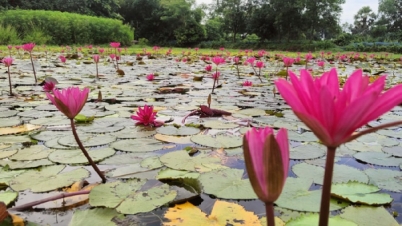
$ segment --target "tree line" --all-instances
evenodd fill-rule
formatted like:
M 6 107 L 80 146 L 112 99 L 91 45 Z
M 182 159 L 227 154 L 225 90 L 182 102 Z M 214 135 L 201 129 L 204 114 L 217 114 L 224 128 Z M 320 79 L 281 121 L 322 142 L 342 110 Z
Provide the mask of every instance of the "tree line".
M 0 6 L 1 10 L 18 9 L 36 9 L 78 13 L 88 15 L 120 19 L 135 29 L 135 38 L 157 44 L 169 44 L 183 46 L 189 46 L 205 42 L 224 41 L 236 43 L 241 42 L 275 41 L 279 42 L 330 40 L 339 45 L 345 45 L 354 40 L 367 41 L 402 41 L 402 0 L 379 0 L 379 9 L 377 13 L 368 7 L 364 7 L 357 12 L 353 23 L 340 24 L 340 17 L 344 0 L 217 0 L 210 4 L 196 4 L 195 0 L 0 0 Z

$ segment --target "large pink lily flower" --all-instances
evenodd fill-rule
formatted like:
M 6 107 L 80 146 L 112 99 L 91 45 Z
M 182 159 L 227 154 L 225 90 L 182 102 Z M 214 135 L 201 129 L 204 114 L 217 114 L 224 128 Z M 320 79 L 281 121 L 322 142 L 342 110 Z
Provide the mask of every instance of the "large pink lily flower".
M 216 65 L 224 64 L 225 63 L 225 59 L 221 57 L 217 56 L 218 57 L 213 57 L 212 60 L 212 62 Z
M 362 70 L 357 70 L 349 77 L 344 85 L 343 89 L 340 88 L 336 69 L 332 69 L 318 78 L 314 78 L 307 70 L 301 70 L 301 74 L 299 79 L 293 72 L 290 72 L 290 82 L 283 79 L 278 79 L 275 83 L 278 90 L 300 120 L 304 122 L 327 147 L 335 148 L 344 143 L 350 141 L 353 133 L 359 128 L 371 121 L 377 118 L 402 102 L 402 85 L 398 85 L 384 92 L 385 76 L 379 78 L 371 84 L 368 77 L 363 75 Z
M 29 43 L 25 44 L 22 46 L 23 50 L 27 51 L 28 52 L 32 52 L 33 48 L 35 47 L 35 43 Z
M 269 127 L 258 129 L 252 128 L 245 134 L 243 142 L 243 147 L 246 166 L 249 178 L 253 188 L 259 199 L 267 203 L 272 203 L 277 200 L 283 188 L 288 175 L 289 165 L 289 146 L 287 130 L 282 128 L 280 129 L 275 138 L 273 129 Z
M 81 111 L 85 104 L 87 100 L 89 92 L 89 88 L 85 88 L 81 91 L 78 87 L 71 87 L 60 90 L 54 89 L 52 90 L 54 95 L 54 96 L 48 92 L 46 94 L 49 100 L 63 113 L 70 119 L 74 119 L 75 116 Z
M 143 108 L 139 107 L 137 113 L 136 111 L 136 115 L 132 115 L 131 118 L 132 119 L 137 121 L 136 125 L 141 125 L 148 126 L 148 125 L 157 127 L 163 125 L 163 122 L 157 121 L 156 118 L 156 112 L 153 111 L 153 106 L 144 105 L 144 107 Z

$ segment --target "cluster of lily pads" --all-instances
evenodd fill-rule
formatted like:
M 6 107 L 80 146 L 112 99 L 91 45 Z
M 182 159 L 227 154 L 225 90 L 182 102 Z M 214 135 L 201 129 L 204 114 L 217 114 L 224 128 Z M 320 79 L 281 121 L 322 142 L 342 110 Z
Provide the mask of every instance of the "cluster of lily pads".
M 25 204 L 25 198 L 19 195 L 24 192 L 30 195 L 42 192 L 47 198 L 59 194 L 78 192 L 81 198 L 65 198 L 65 204 L 57 198 L 60 204 L 49 207 L 42 203 L 37 207 L 47 209 L 85 205 L 91 208 L 75 209 L 69 225 L 87 225 L 96 221 L 101 225 L 113 225 L 126 221 L 141 224 L 140 219 L 132 215 L 144 216 L 159 208 L 163 210 L 160 225 L 206 225 L 210 222 L 221 224 L 265 225 L 266 219 L 240 205 L 237 200 L 257 200 L 256 196 L 245 173 L 242 148 L 243 136 L 250 128 L 268 126 L 288 129 L 290 144 L 291 172 L 281 196 L 276 202 L 278 213 L 276 219 L 276 225 L 312 225 L 317 223 L 321 191 L 314 185 L 321 185 L 324 172 L 325 150 L 316 137 L 296 116 L 274 88 L 273 79 L 288 76 L 288 70 L 296 71 L 307 67 L 314 75 L 321 75 L 327 63 L 341 70 L 341 81 L 359 67 L 375 79 L 377 75 L 388 73 L 387 85 L 391 86 L 400 82 L 400 61 L 384 54 L 372 55 L 361 53 L 334 54 L 318 53 L 315 57 L 311 54 L 269 53 L 265 51 L 243 51 L 233 54 L 222 49 L 210 53 L 190 50 L 175 55 L 160 48 L 146 49 L 139 53 L 127 53 L 119 55 L 119 63 L 115 57 L 102 56 L 94 61 L 93 55 L 99 51 L 89 47 L 86 51 L 63 53 L 66 59 L 60 64 L 60 51 L 34 51 L 24 55 L 15 55 L 14 61 L 2 69 L 8 71 L 11 79 L 3 78 L 0 83 L 2 93 L 0 103 L 0 181 L 4 188 L 0 195 L 0 200 L 10 207 L 9 213 L 25 215 L 19 205 Z M 335 165 L 330 210 L 339 212 L 329 221 L 341 225 L 400 225 L 385 207 L 394 206 L 393 198 L 402 191 L 401 131 L 394 127 L 363 136 L 338 148 Z M 101 184 L 79 148 L 71 130 L 70 122 L 47 98 L 43 89 L 34 83 L 32 65 L 39 82 L 50 76 L 58 81 L 57 88 L 77 87 L 90 89 L 88 101 L 75 120 L 79 137 L 91 157 L 106 176 L 107 182 Z M 158 120 L 165 122 L 162 127 L 136 126 L 131 118 L 143 105 L 152 105 Z M 183 123 L 183 118 L 201 105 L 206 105 L 212 89 L 211 108 L 230 112 L 231 116 L 201 118 L 196 115 L 188 117 Z M 217 199 L 210 213 L 198 208 L 192 200 L 205 193 Z M 366 126 L 374 126 L 401 119 L 402 107 L 397 107 L 377 120 Z M 359 169 L 349 164 L 348 160 L 368 163 Z M 13 96 L 8 96 L 9 80 L 14 84 Z M 222 58 L 219 64 L 214 63 L 213 56 Z M 50 219 L 46 224 L 57 225 L 54 219 Z M 33 226 L 36 219 L 26 218 Z M 109 52 L 117 54 L 117 46 Z M 213 76 L 212 72 L 219 72 L 219 76 Z M 211 64 L 211 70 L 205 68 Z M 153 79 L 147 78 L 152 73 Z

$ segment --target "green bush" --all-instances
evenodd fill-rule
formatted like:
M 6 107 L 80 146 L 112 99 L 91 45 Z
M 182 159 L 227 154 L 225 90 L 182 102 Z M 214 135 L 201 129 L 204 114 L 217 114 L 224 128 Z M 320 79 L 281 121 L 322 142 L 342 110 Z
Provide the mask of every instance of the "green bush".
M 82 15 L 71 13 L 54 11 L 34 10 L 8 10 L 0 13 L 0 21 L 6 26 L 14 27 L 17 31 L 19 36 L 26 42 L 35 42 L 34 39 L 51 44 L 63 45 L 70 44 L 104 44 L 113 41 L 120 42 L 124 45 L 130 45 L 134 37 L 134 31 L 130 26 L 124 25 L 120 20 Z
M 18 34 L 16 29 L 13 27 L 9 25 L 5 26 L 0 24 L 0 43 L 1 45 L 16 44 L 20 44 L 21 42 Z

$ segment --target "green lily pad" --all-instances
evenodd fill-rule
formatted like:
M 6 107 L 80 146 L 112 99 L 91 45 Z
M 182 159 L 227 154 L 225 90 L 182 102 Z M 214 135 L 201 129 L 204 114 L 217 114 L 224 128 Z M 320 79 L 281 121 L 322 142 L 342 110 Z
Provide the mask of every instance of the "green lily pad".
M 303 226 L 318 225 L 319 219 L 319 214 L 306 214 L 308 215 L 303 215 L 300 217 L 291 220 L 286 223 L 286 226 Z M 329 226 L 358 226 L 357 224 L 351 221 L 344 219 L 343 220 L 340 216 L 336 216 L 334 217 L 330 217 L 328 223 Z
M 199 180 L 202 186 L 205 193 L 214 195 L 219 198 L 228 199 L 258 199 L 250 183 L 249 179 L 243 179 L 244 170 L 234 169 L 222 169 L 220 170 L 214 170 L 200 175 Z
M 6 111 L 1 111 L 0 114 L 0 118 L 6 118 L 14 116 L 18 113 L 19 113 L 19 111 L 13 110 L 10 110 Z
M 213 137 L 209 135 L 203 135 L 199 134 L 191 137 L 191 141 L 198 144 L 209 147 L 218 148 L 233 148 L 242 146 L 242 138 L 240 137 L 229 136 L 217 135 Z
M 326 152 L 324 146 L 319 145 L 307 144 L 302 144 L 298 146 L 290 149 L 290 158 L 293 159 L 301 160 L 304 159 L 314 159 L 319 158 L 325 156 Z
M 131 152 L 150 152 L 162 149 L 166 146 L 164 144 L 153 139 L 142 138 L 140 139 L 136 139 L 120 140 L 111 144 L 111 147 L 115 149 L 120 151 Z
M 115 178 L 127 178 L 148 179 L 155 179 L 159 171 L 160 167 L 150 168 L 145 168 L 138 164 L 138 163 L 136 164 L 131 164 L 124 166 L 119 167 L 114 170 L 113 170 L 107 174 L 107 176 Z
M 335 164 L 334 169 L 333 178 L 332 183 L 345 183 L 351 181 L 355 181 L 363 183 L 368 183 L 369 180 L 367 175 L 364 172 L 352 167 L 347 166 L 345 165 Z M 325 171 L 323 167 L 316 166 L 305 163 L 301 163 L 293 166 L 292 170 L 298 177 L 306 179 L 311 179 L 317 184 L 322 185 L 323 181 L 324 171 Z
M 41 160 L 25 161 L 14 161 L 4 160 L 0 160 L 0 165 L 3 166 L 7 166 L 8 164 L 9 169 L 23 169 L 34 168 L 42 166 L 46 166 L 53 165 L 53 162 L 52 162 L 47 159 L 39 159 Z
M 356 141 L 351 141 L 353 142 L 346 143 L 345 146 L 350 149 L 355 151 L 362 152 L 382 152 L 381 150 L 382 146 L 380 144 L 374 143 L 375 144 L 364 143 Z
M 275 203 L 280 207 L 298 211 L 319 212 L 320 206 L 321 196 L 322 190 L 317 190 L 309 191 L 313 181 L 309 179 L 301 178 L 294 178 L 288 177 L 281 195 Z M 347 202 L 343 202 L 337 199 L 331 198 L 330 203 L 330 211 L 342 209 L 350 204 Z
M 20 174 L 25 172 L 25 170 L 19 170 L 5 171 L 1 169 L 0 170 L 0 185 L 9 185 L 9 181 L 13 180 L 16 176 Z
M 402 157 L 402 146 L 398 145 L 398 146 L 387 147 L 383 147 L 382 150 L 383 151 L 388 154 L 393 155 L 391 156 Z
M 79 138 L 85 147 L 93 147 L 105 145 L 115 141 L 117 137 L 109 135 L 105 134 L 106 135 L 80 135 Z M 58 139 L 58 143 L 61 145 L 65 146 L 78 148 L 78 145 L 73 135 L 69 135 Z
M 402 165 L 402 159 L 393 157 L 392 156 L 391 154 L 388 154 L 380 152 L 361 152 L 355 154 L 354 157 L 355 158 L 361 161 L 371 164 L 383 166 L 399 166 L 401 163 Z
M 16 149 L 12 150 L 8 150 L 0 151 L 0 159 L 7 158 L 17 153 L 19 151 Z
M 348 206 L 350 207 L 345 208 L 340 215 L 341 218 L 354 222 L 358 225 L 371 226 L 383 225 L 392 226 L 399 226 L 399 225 L 392 215 L 383 207 L 378 207 L 362 206 L 358 207 L 352 206 Z
M 203 152 L 197 155 L 192 157 L 184 150 L 176 151 L 167 153 L 161 156 L 160 160 L 164 165 L 173 169 L 180 170 L 195 171 L 204 172 L 209 171 L 216 168 L 228 168 L 220 164 L 221 160 L 219 157 L 211 156 Z
M 168 135 L 183 136 L 187 136 L 194 135 L 200 132 L 200 129 L 192 127 L 189 127 L 183 126 L 179 128 L 177 128 L 173 126 L 164 126 L 166 127 L 162 127 L 158 128 L 156 132 L 161 134 Z
M 305 132 L 300 134 L 296 132 L 292 131 L 288 131 L 289 140 L 297 141 L 302 142 L 313 142 L 318 141 L 318 138 L 313 134 L 315 133 L 309 132 Z M 325 146 L 321 146 L 322 149 L 325 149 Z
M 0 128 L 5 127 L 10 127 L 20 125 L 22 123 L 20 119 L 14 118 L 16 119 L 4 118 L 0 118 Z
M 251 116 L 253 117 L 266 115 L 266 114 L 265 110 L 256 108 L 247 108 L 249 109 L 244 109 L 236 112 L 236 113 L 244 115 Z
M 122 215 L 118 213 L 115 209 L 103 208 L 93 208 L 95 209 L 79 210 L 80 209 L 75 210 L 71 220 L 69 224 L 71 226 L 83 226 L 94 225 L 111 226 L 115 226 L 116 224 L 111 220 L 115 217 L 122 217 Z
M 117 154 L 111 157 L 106 159 L 99 163 L 99 164 L 112 165 L 119 165 L 130 164 L 139 163 L 145 158 L 157 155 L 156 153 L 149 152 L 147 153 L 127 153 Z
M 344 199 L 353 203 L 371 205 L 383 205 L 391 203 L 393 199 L 392 199 L 390 195 L 385 193 L 374 193 L 380 191 L 380 188 L 376 187 L 377 186 L 370 185 L 354 182 L 347 182 L 349 183 L 337 184 L 332 185 L 331 190 L 331 195 L 340 199 Z
M 6 204 L 4 205 L 9 205 L 11 203 L 15 200 L 16 200 L 18 196 L 18 192 L 6 191 L 2 192 L 0 192 L 0 202 L 4 202 Z
M 395 192 L 401 192 L 402 190 L 402 172 L 393 170 L 383 169 L 370 169 L 372 168 L 364 170 L 365 174 L 367 174 L 370 180 L 370 184 L 376 185 L 377 186 L 382 189 Z
M 25 161 L 29 161 L 47 158 L 54 150 L 48 148 L 42 145 L 35 145 L 19 150 L 18 153 L 9 158 L 12 160 Z
M 22 143 L 26 142 L 30 142 L 31 140 L 29 136 L 25 135 L 21 135 L 17 136 L 13 135 L 9 135 L 7 136 L 0 136 L 0 143 L 7 144 Z
M 168 168 L 160 170 L 156 178 L 157 179 L 177 179 L 188 178 L 197 179 L 200 175 L 200 173 L 187 171 L 182 170 L 178 170 Z
M 49 117 L 53 116 L 53 113 L 44 111 L 33 110 L 30 110 L 26 111 L 18 113 L 18 116 L 22 117 L 31 118 L 42 118 Z
M 144 180 L 132 181 L 123 182 L 119 181 L 98 185 L 91 190 L 89 197 L 89 204 L 92 206 L 114 208 L 120 213 L 127 214 L 133 214 L 149 212 L 171 201 L 176 197 L 177 193 L 176 191 L 171 191 L 166 183 L 143 191 L 141 189 L 147 181 Z
M 67 136 L 72 134 L 72 132 L 70 131 L 41 131 L 41 132 L 34 134 L 31 135 L 32 138 L 41 141 L 48 141 L 53 139 Z
M 153 156 L 155 157 L 150 157 L 146 158 L 140 163 L 141 167 L 147 168 L 149 169 L 153 169 L 162 167 L 163 165 L 160 160 L 158 156 Z
M 60 188 L 66 187 L 71 185 L 76 182 L 88 177 L 89 173 L 86 169 L 80 168 L 68 172 L 62 173 L 60 172 L 66 167 L 62 165 L 58 165 L 54 166 L 43 167 L 40 171 L 33 170 L 27 171 L 19 175 L 13 180 L 10 181 L 9 184 L 12 189 L 16 191 L 21 191 L 29 189 L 33 192 L 42 192 L 51 191 Z
M 231 129 L 239 127 L 239 125 L 237 124 L 224 121 L 216 120 L 209 120 L 211 121 L 206 121 L 202 123 L 204 127 L 214 129 Z
M 71 150 L 57 150 L 52 153 L 48 157 L 50 161 L 57 163 L 66 164 L 88 164 L 88 161 L 80 149 L 75 149 Z M 97 149 L 88 151 L 88 153 L 94 162 L 98 162 L 108 157 L 112 156 L 116 153 L 113 149 L 109 148 L 103 148 L 101 149 Z
M 89 126 L 81 127 L 80 130 L 86 133 L 101 134 L 108 133 L 112 133 L 120 131 L 124 129 L 126 127 L 122 126 L 112 126 L 106 127 L 95 125 L 91 125 Z
M 126 128 L 114 134 L 118 139 L 133 139 L 144 138 L 152 136 L 156 134 L 155 128 L 143 127 L 141 127 L 137 126 L 139 127 L 134 127 Z
M 64 117 L 54 117 L 52 118 L 44 118 L 34 119 L 29 121 L 30 124 L 38 125 L 49 126 L 55 126 L 70 125 L 70 120 Z

